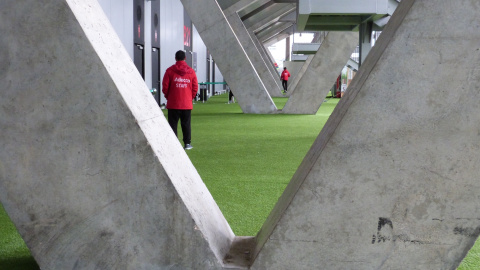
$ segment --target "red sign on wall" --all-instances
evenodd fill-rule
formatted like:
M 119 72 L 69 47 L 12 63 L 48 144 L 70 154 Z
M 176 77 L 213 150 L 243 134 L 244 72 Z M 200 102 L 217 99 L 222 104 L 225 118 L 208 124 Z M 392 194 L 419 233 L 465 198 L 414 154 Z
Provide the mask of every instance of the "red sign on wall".
M 191 45 L 191 30 L 188 26 L 184 26 L 184 46 L 190 47 Z

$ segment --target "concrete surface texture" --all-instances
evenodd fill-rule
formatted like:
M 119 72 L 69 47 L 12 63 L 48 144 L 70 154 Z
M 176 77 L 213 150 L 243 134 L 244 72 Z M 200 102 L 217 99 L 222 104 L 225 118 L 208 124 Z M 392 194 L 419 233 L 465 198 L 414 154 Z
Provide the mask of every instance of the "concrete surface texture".
M 235 237 L 162 114 L 95 0 L 5 1 L 0 4 L 0 62 L 0 83 L 3 87 L 0 103 L 0 199 L 42 269 L 219 269 L 236 267 L 223 262 L 235 261 L 229 253 L 251 254 L 252 269 L 455 269 L 479 235 L 480 153 L 480 107 L 478 103 L 480 72 L 476 66 L 480 59 L 479 5 L 469 0 L 451 2 L 440 0 L 421 1 L 403 0 L 353 81 L 255 239 Z
M 281 73 L 277 67 L 275 65 L 275 61 L 273 56 L 270 50 L 268 49 L 269 45 L 261 43 L 255 35 L 255 38 L 252 38 L 257 45 L 257 46 L 261 46 L 263 50 L 260 50 L 262 57 L 266 62 L 269 69 L 274 77 L 276 76 L 280 76 L 280 72 Z M 254 36 L 254 35 L 251 31 L 251 35 Z
M 289 114 L 316 114 L 323 101 L 351 55 L 358 43 L 358 32 L 332 32 L 328 33 L 319 49 L 307 66 L 303 74 L 296 84 L 293 84 L 292 93 L 290 97 L 282 110 L 282 113 Z
M 234 234 L 176 138 L 96 0 L 43 0 L 39 1 L 3 1 L 0 5 L 0 81 L 2 88 L 0 107 L 0 200 L 42 269 L 218 269 L 223 267 L 222 261 L 234 239 Z
M 480 186 L 478 180 L 480 173 L 480 115 L 479 96 L 480 74 L 478 63 L 480 59 L 479 5 L 476 1 L 464 0 L 452 2 L 440 0 L 423 1 L 403 0 L 351 84 L 347 93 L 341 100 L 257 237 L 258 245 L 253 269 L 455 269 L 479 236 L 480 202 Z
M 243 47 L 239 41 L 219 6 L 215 0 L 200 1 L 188 0 L 181 0 L 181 1 L 191 18 L 197 30 L 211 53 L 225 80 L 229 85 L 235 96 L 235 97 L 244 113 L 265 114 L 277 113 L 277 109 L 263 83 L 247 55 Z
M 268 68 L 266 63 L 261 56 L 259 50 L 252 39 L 250 35 L 239 16 L 233 6 L 223 12 L 226 17 L 235 34 L 242 46 L 245 50 L 246 55 L 244 56 L 251 60 L 253 66 L 257 72 L 265 87 L 267 91 L 271 97 L 277 97 L 282 96 L 279 84 L 277 82 L 276 78 L 273 77 Z M 231 63 L 231 67 L 235 65 L 235 63 Z M 248 78 L 243 78 L 243 80 L 248 80 Z M 237 57 L 243 56 L 242 54 Z
M 300 63 L 303 63 L 299 70 L 298 69 L 297 74 L 292 80 L 291 78 L 291 83 L 289 80 L 289 86 L 290 92 L 287 93 L 287 96 L 290 96 L 294 91 L 295 90 L 298 83 L 305 73 L 314 57 L 314 55 L 309 55 L 306 61 Z
M 250 30 L 248 30 L 249 33 L 252 39 L 252 40 L 258 49 L 258 50 L 270 73 L 273 78 L 279 78 L 280 75 L 277 70 L 274 64 L 275 63 L 274 59 L 269 50 L 264 44 L 260 42 L 255 34 Z M 283 89 L 281 87 L 281 82 L 277 81 L 278 86 L 279 84 L 279 89 Z

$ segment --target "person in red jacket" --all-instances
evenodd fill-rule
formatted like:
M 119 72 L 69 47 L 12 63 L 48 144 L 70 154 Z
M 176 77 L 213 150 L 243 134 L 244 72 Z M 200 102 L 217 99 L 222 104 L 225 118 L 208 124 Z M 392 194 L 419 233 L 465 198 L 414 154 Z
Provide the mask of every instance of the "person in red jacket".
M 184 146 L 186 150 L 192 149 L 191 142 L 191 111 L 193 107 L 192 101 L 196 96 L 198 89 L 198 84 L 197 77 L 194 70 L 188 66 L 186 62 L 184 61 L 186 56 L 184 51 L 177 51 L 175 55 L 176 63 L 167 69 L 162 80 L 162 91 L 167 101 L 166 107 L 168 110 L 168 121 L 176 136 L 177 134 L 177 128 L 179 119 L 180 119 L 183 136 Z
M 287 92 L 287 88 L 288 80 L 290 76 L 290 74 L 288 70 L 287 71 L 287 67 L 284 67 L 284 69 L 282 73 L 281 74 L 281 79 L 283 88 L 285 93 Z

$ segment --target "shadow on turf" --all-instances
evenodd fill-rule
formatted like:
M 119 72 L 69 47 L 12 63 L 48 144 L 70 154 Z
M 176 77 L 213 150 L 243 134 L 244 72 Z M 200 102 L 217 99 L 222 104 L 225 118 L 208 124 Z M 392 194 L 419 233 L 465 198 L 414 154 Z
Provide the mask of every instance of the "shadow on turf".
M 40 270 L 40 269 L 33 257 L 21 257 L 19 258 L 5 258 L 1 260 L 0 261 L 0 269 L 11 270 Z

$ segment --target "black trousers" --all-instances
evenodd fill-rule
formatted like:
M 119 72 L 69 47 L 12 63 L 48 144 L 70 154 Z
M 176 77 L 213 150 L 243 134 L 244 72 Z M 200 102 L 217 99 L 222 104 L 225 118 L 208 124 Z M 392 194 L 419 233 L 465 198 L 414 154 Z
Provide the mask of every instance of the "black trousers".
M 180 120 L 183 136 L 183 140 L 184 144 L 190 144 L 191 142 L 191 110 L 184 110 L 168 109 L 168 120 L 169 124 L 176 135 L 177 135 L 177 129 L 179 118 Z
M 288 80 L 282 80 L 282 85 L 285 92 L 287 91 Z

